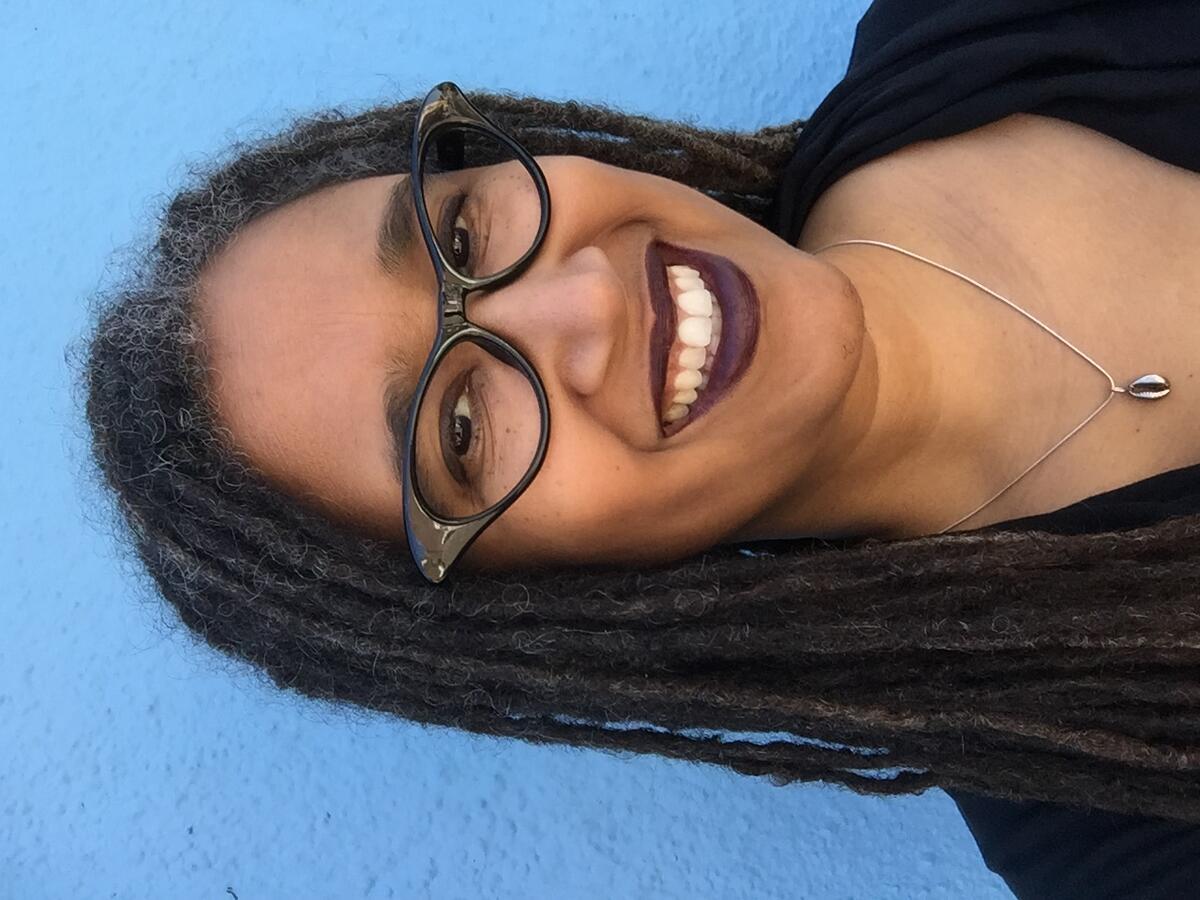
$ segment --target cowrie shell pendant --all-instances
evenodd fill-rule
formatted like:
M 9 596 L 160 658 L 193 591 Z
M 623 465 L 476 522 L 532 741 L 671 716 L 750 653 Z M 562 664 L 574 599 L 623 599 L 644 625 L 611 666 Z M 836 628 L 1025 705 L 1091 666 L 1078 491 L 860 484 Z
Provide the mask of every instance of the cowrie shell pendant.
M 1167 395 L 1170 389 L 1170 385 L 1167 379 L 1157 374 L 1148 374 L 1140 377 L 1131 382 L 1126 389 L 1129 394 L 1140 399 L 1157 399 Z

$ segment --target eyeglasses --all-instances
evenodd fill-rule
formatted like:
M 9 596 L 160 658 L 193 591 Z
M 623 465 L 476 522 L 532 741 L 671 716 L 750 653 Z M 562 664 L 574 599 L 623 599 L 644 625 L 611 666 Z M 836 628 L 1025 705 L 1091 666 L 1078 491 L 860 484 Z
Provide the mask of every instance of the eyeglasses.
M 543 384 L 529 361 L 503 337 L 468 320 L 466 301 L 471 292 L 501 287 L 520 276 L 540 247 L 550 220 L 550 198 L 544 175 L 527 150 L 475 108 L 454 83 L 442 82 L 427 94 L 417 116 L 411 147 L 411 188 L 421 231 L 437 277 L 439 314 L 436 334 L 409 407 L 403 475 L 404 517 L 410 550 L 422 574 L 431 582 L 441 582 L 451 564 L 528 486 L 543 463 L 549 436 L 549 408 Z

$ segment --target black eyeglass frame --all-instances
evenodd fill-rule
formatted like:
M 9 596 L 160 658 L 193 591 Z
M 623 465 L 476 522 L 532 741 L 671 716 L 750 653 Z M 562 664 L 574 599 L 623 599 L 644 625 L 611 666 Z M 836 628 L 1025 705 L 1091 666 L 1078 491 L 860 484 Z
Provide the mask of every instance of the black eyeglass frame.
M 550 221 L 550 195 L 544 175 L 531 155 L 517 141 L 474 107 L 454 82 L 445 81 L 435 86 L 426 96 L 417 115 L 411 146 L 410 183 L 418 221 L 437 276 L 439 317 L 435 338 L 412 397 L 406 430 L 406 450 L 403 468 L 404 521 L 410 549 L 422 575 L 433 584 L 443 580 L 450 566 L 484 530 L 525 490 L 543 464 L 549 438 L 550 414 L 544 386 L 536 370 L 514 346 L 500 336 L 467 320 L 466 297 L 475 290 L 500 287 L 518 277 L 540 247 Z M 446 519 L 432 512 L 421 493 L 415 474 L 415 449 L 417 416 L 435 369 L 450 350 L 461 341 L 472 341 L 520 368 L 534 387 L 540 412 L 541 432 L 532 464 L 520 481 L 499 501 L 474 516 Z M 502 141 L 527 169 L 537 189 L 541 205 L 541 220 L 535 237 L 528 251 L 505 269 L 479 280 L 460 272 L 445 258 L 428 217 L 422 183 L 426 146 L 450 126 L 477 130 Z

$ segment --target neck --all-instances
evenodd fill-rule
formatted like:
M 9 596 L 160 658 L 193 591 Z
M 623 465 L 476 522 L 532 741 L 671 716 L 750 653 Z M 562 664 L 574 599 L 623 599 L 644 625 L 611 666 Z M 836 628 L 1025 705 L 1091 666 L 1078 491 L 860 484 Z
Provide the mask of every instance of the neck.
M 866 332 L 861 362 L 838 416 L 831 422 L 826 445 L 787 493 L 740 538 L 876 536 L 890 539 L 938 533 L 983 502 L 1037 456 L 1037 446 L 1048 446 L 1038 421 L 1052 431 L 1071 419 L 1055 404 L 1041 400 L 1038 373 L 1050 362 L 1062 362 L 1054 347 L 1070 352 L 1006 305 L 955 276 L 888 249 L 866 245 L 843 245 L 821 252 L 820 257 L 841 270 L 856 288 L 863 306 Z M 1015 285 L 1024 287 L 1026 280 L 992 268 L 986 258 L 977 260 L 964 248 L 941 247 L 929 240 L 880 237 L 866 232 L 860 237 L 889 241 L 964 272 L 1026 308 Z M 1001 496 L 952 530 L 970 529 L 1009 518 Z M 1028 415 L 1014 416 L 1013 409 L 1028 411 Z

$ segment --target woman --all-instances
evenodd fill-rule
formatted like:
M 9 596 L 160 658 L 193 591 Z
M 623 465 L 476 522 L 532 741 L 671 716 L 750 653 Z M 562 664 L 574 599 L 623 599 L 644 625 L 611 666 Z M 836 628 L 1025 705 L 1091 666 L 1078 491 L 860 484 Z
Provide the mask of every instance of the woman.
M 428 97 L 355 115 L 315 118 L 240 154 L 173 201 L 144 268 L 106 307 L 93 341 L 87 377 L 95 453 L 147 567 L 185 622 L 216 647 L 261 665 L 281 686 L 474 732 L 715 762 L 781 782 L 821 779 L 873 794 L 950 789 L 995 867 L 1022 896 L 1178 896 L 1199 821 L 1196 551 L 1200 538 L 1200 403 L 1188 384 L 1200 310 L 1200 264 L 1183 249 L 1200 233 L 1200 61 L 1182 38 L 1200 22 L 1183 2 L 1142 9 L 1059 3 L 875 3 L 860 23 L 849 72 L 809 120 L 747 134 L 712 131 L 573 104 L 437 89 Z M 1134 861 L 1060 839 L 1008 864 L 993 829 L 1008 812 L 1025 817 L 1021 841 L 1057 825 L 1145 841 Z M 416 125 L 419 111 L 475 113 L 497 152 Z M 477 339 L 430 357 L 471 277 L 508 274 L 466 297 Z M 788 732 L 800 739 L 763 745 L 687 735 L 691 728 Z M 488 513 L 457 539 L 439 525 Z M 409 181 L 415 132 L 427 172 Z M 659 730 L 604 728 L 635 720 Z

